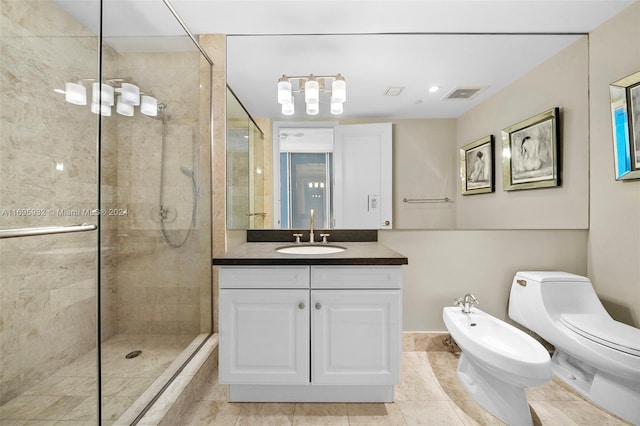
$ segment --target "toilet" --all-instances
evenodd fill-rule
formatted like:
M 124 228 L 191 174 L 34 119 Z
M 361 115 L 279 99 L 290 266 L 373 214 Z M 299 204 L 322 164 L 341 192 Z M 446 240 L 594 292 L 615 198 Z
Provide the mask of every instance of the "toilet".
M 540 386 L 550 381 L 552 377 L 551 360 L 548 352 L 540 343 L 524 332 L 474 307 L 467 311 L 457 307 L 443 307 L 443 320 L 451 336 L 462 350 L 457 369 L 458 379 L 469 395 L 485 409 L 508 425 L 524 426 L 533 424 L 525 390 L 526 388 Z
M 605 310 L 588 278 L 565 272 L 543 271 L 523 271 L 516 274 L 511 285 L 508 314 L 510 318 L 533 331 L 556 348 L 551 362 L 554 375 L 594 403 L 633 424 L 640 425 L 640 329 L 615 321 Z

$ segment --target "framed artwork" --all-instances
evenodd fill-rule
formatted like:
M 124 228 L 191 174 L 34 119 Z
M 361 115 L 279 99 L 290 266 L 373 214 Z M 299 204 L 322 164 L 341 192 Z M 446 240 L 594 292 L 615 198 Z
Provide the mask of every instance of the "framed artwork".
M 508 191 L 526 189 L 555 187 L 560 186 L 559 135 L 559 108 L 554 108 L 510 126 L 502 130 L 503 148 L 503 178 L 504 190 Z
M 467 195 L 494 192 L 494 139 L 493 135 L 489 135 L 464 146 L 460 150 L 460 167 L 461 189 L 462 195 Z
M 640 179 L 640 72 L 638 72 L 610 84 L 611 112 L 613 139 L 615 180 Z

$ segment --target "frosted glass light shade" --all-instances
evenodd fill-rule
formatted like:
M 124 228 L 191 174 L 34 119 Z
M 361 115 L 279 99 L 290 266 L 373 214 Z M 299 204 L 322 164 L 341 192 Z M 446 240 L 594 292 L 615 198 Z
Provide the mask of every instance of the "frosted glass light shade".
M 313 103 L 307 103 L 306 106 L 306 113 L 309 115 L 317 115 L 319 112 L 319 103 L 317 102 Z
M 116 110 L 118 114 L 125 116 L 133 116 L 134 114 L 134 109 L 133 105 L 128 104 L 123 101 L 123 96 L 121 95 L 117 97 Z
M 293 96 L 290 96 L 290 101 L 287 103 L 282 104 L 282 114 L 287 116 L 294 115 L 295 111 L 295 108 Z
M 84 85 L 77 83 L 71 83 L 67 82 L 65 85 L 65 98 L 66 102 L 77 105 L 87 105 L 87 93 L 86 88 Z
M 335 79 L 332 84 L 332 101 L 335 102 L 344 103 L 346 100 L 346 81 L 340 77 Z
M 343 112 L 343 103 L 341 102 L 337 102 L 332 99 L 330 110 L 332 114 L 336 115 L 344 113 Z
M 97 104 L 99 103 L 92 102 L 91 106 L 91 110 L 94 114 L 98 114 L 99 113 L 103 116 L 111 116 L 111 106 Z
M 121 95 L 122 102 L 123 102 L 129 105 L 136 106 L 140 105 L 140 88 L 133 84 L 124 82 L 120 85 L 122 90 Z
M 314 79 L 310 79 L 305 82 L 305 102 L 308 104 L 317 104 L 319 101 L 319 86 L 318 82 Z
M 157 116 L 158 107 L 157 103 L 157 99 L 153 97 L 145 95 L 142 95 L 141 98 L 140 108 L 140 112 L 145 115 L 154 117 Z
M 287 80 L 281 79 L 278 83 L 278 102 L 283 105 L 290 103 L 291 98 L 292 94 L 292 88 L 291 83 Z
M 104 105 L 109 106 L 114 106 L 114 88 L 107 84 L 101 84 L 96 82 L 92 84 L 92 103 L 97 103 L 101 102 L 103 106 Z

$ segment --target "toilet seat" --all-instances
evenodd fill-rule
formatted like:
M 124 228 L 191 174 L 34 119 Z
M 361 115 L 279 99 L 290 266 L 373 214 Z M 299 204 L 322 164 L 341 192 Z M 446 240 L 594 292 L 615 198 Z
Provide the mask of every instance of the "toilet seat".
M 635 328 L 601 315 L 585 314 L 562 314 L 559 319 L 564 325 L 573 331 L 590 340 L 611 348 L 628 354 L 633 356 L 640 357 L 640 329 Z

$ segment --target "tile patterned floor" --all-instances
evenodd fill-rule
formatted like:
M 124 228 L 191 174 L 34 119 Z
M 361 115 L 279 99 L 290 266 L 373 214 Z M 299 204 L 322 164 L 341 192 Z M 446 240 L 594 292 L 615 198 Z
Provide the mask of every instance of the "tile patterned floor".
M 51 426 L 95 426 L 97 422 L 96 373 L 96 350 L 88 353 L 56 372 L 51 376 L 0 407 L 0 426 Z M 167 367 L 195 337 L 191 335 L 116 335 L 103 344 L 102 372 L 103 376 L 103 425 L 109 425 L 115 420 L 165 371 Z M 125 355 L 133 350 L 142 350 L 142 354 L 138 357 L 126 360 Z
M 298 403 L 227 403 L 227 386 L 218 384 L 216 379 L 206 388 L 199 401 L 194 402 L 181 426 L 221 425 L 225 426 L 256 425 L 264 426 L 275 425 L 445 425 L 502 425 L 503 423 L 476 404 L 467 394 L 458 382 L 455 372 L 459 356 L 452 353 L 434 351 L 430 352 L 404 352 L 401 383 L 395 387 L 395 402 L 386 404 L 352 404 L 338 403 L 326 404 Z M 624 421 L 596 407 L 555 379 L 550 384 L 527 391 L 535 425 L 573 426 L 580 425 L 628 425 Z

